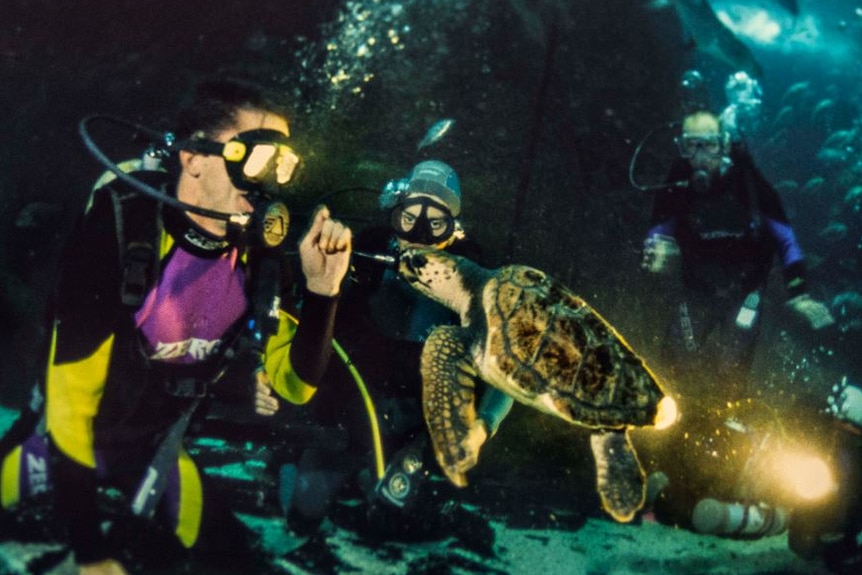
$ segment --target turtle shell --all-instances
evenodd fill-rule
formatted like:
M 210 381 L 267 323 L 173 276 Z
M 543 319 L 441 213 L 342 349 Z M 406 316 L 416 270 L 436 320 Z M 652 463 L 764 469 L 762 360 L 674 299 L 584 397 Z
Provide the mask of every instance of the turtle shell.
M 487 318 L 487 335 L 484 352 L 480 359 L 480 370 L 493 374 L 503 390 L 522 402 L 575 423 L 594 428 L 612 428 L 653 425 L 658 403 L 664 395 L 652 373 L 611 325 L 584 301 L 565 286 L 539 270 L 525 266 L 508 266 L 497 271 L 484 288 L 482 302 Z

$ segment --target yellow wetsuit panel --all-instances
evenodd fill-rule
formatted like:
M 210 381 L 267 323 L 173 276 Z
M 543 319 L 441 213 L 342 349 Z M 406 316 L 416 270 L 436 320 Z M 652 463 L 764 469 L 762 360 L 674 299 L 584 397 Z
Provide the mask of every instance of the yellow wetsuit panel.
M 46 409 L 46 419 L 47 429 L 59 449 L 70 458 L 88 468 L 95 468 L 93 420 L 97 413 L 103 392 L 114 339 L 113 335 L 109 336 L 91 356 L 78 361 L 57 365 L 54 362 L 57 334 L 55 329 L 52 343 L 47 378 Z
M 268 339 L 265 350 L 264 366 L 270 378 L 273 388 L 281 397 L 290 402 L 299 405 L 308 402 L 314 395 L 317 388 L 308 384 L 298 377 L 291 363 L 290 356 L 291 343 L 296 332 L 299 320 L 283 311 L 279 311 L 279 325 L 277 333 Z
M 175 533 L 183 545 L 187 548 L 193 546 L 197 539 L 200 531 L 202 517 L 203 499 L 201 478 L 194 462 L 184 448 L 179 455 L 178 465 L 179 469 L 180 495 L 177 522 Z
M 3 508 L 7 509 L 17 504 L 20 499 L 20 476 L 22 447 L 20 445 L 15 448 L 6 456 L 2 462 L 2 471 L 0 471 L 0 504 Z

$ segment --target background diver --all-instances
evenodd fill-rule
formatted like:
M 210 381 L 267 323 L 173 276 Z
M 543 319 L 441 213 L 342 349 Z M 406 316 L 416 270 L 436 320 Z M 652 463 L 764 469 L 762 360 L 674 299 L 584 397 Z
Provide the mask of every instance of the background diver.
M 346 285 L 336 325 L 336 339 L 344 346 L 368 386 L 376 407 L 387 465 L 384 477 L 372 480 L 362 470 L 368 466 L 370 446 L 367 417 L 358 400 L 344 400 L 355 393 L 355 385 L 337 362 L 327 371 L 319 400 L 308 407 L 315 424 L 346 431 L 346 444 L 311 447 L 300 453 L 289 454 L 281 470 L 282 488 L 289 499 L 286 503 L 290 528 L 302 533 L 314 533 L 326 516 L 338 491 L 351 480 L 357 480 L 370 502 L 367 519 L 373 532 L 382 537 L 406 537 L 432 535 L 449 525 L 451 517 L 439 509 L 450 501 L 448 486 L 441 481 L 439 489 L 428 489 L 426 483 L 439 472 L 428 442 L 428 433 L 422 413 L 419 360 L 426 336 L 437 325 L 456 324 L 459 320 L 451 311 L 417 293 L 402 280 L 395 269 L 371 260 L 355 260 L 353 271 Z M 479 260 L 482 255 L 476 243 L 467 238 L 458 218 L 461 214 L 461 189 L 457 173 L 443 161 L 429 160 L 417 164 L 406 178 L 388 182 L 378 197 L 387 225 L 373 226 L 359 233 L 354 243 L 357 251 L 395 256 L 408 246 L 422 246 L 445 250 Z M 478 407 L 479 417 L 464 446 L 472 465 L 476 464 L 481 446 L 495 432 L 513 404 L 511 399 L 497 390 L 485 388 Z
M 677 141 L 680 157 L 671 168 L 664 187 L 656 192 L 650 225 L 644 244 L 643 268 L 663 279 L 660 287 L 667 291 L 676 308 L 664 340 L 663 359 L 688 386 L 711 373 L 721 374 L 715 393 L 726 399 L 736 399 L 748 391 L 748 378 L 760 330 L 764 294 L 773 259 L 777 255 L 781 262 L 788 299 L 787 306 L 815 331 L 834 324 L 828 308 L 809 296 L 803 253 L 775 190 L 758 170 L 741 143 L 733 143 L 715 114 L 701 110 L 685 116 Z M 719 346 L 714 350 L 707 346 L 707 337 L 717 331 Z

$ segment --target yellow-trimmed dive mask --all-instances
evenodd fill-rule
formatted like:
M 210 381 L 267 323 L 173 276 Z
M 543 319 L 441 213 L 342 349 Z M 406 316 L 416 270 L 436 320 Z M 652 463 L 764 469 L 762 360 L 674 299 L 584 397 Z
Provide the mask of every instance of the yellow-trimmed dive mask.
M 219 155 L 224 158 L 228 174 L 234 186 L 241 190 L 274 192 L 291 181 L 300 162 L 300 158 L 288 144 L 288 136 L 276 130 L 258 129 L 239 133 L 226 143 L 203 139 L 191 139 L 182 148 L 189 151 L 211 155 Z

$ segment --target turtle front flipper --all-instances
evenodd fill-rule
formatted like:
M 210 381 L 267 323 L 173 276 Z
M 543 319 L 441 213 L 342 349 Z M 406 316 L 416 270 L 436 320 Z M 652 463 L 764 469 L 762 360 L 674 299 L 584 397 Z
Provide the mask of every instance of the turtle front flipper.
M 627 522 L 633 519 L 636 512 L 642 508 L 645 498 L 645 475 L 636 455 L 626 430 L 607 430 L 591 434 L 591 445 L 595 460 L 597 477 L 597 487 L 603 507 L 618 522 Z
M 476 370 L 468 351 L 469 333 L 463 328 L 452 326 L 441 326 L 434 329 L 424 345 L 421 360 L 421 372 L 423 383 L 423 410 L 437 461 L 446 475 L 455 486 L 463 487 L 467 484 L 464 466 L 466 455 L 461 446 L 476 418 L 475 401 L 475 386 Z

